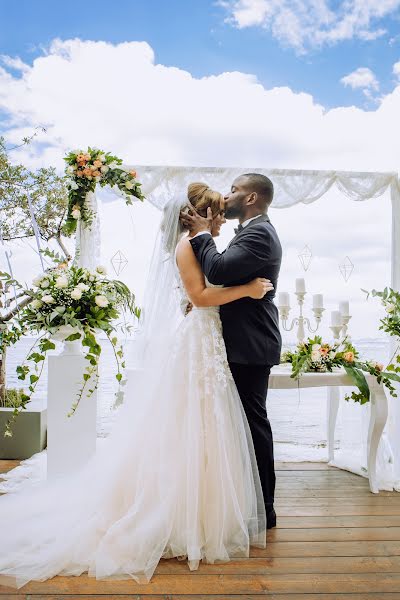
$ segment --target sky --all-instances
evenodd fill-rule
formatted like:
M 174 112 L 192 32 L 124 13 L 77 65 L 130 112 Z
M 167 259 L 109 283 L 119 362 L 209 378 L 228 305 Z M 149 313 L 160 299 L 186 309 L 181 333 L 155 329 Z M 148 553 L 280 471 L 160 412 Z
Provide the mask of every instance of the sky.
M 29 147 L 13 153 L 13 159 L 33 168 L 51 164 L 62 170 L 64 153 L 72 148 L 94 145 L 113 152 L 131 164 L 323 169 L 398 171 L 400 151 L 400 0 L 352 0 L 329 2 L 325 0 L 169 0 L 117 0 L 92 3 L 16 0 L 12 3 L 0 0 L 0 133 L 13 145 L 40 126 L 46 128 Z M 285 248 L 280 287 L 292 292 L 295 277 L 306 276 L 309 291 L 325 293 L 328 311 L 335 309 L 338 301 L 350 297 L 354 313 L 352 323 L 354 337 L 375 336 L 380 312 L 366 300 L 360 288 L 382 287 L 390 282 L 390 202 L 388 196 L 357 204 L 335 193 L 311 205 L 270 211 Z M 103 256 L 106 263 L 118 249 L 130 259 L 123 275 L 140 297 L 159 216 L 150 205 L 136 206 L 128 214 L 120 199 L 103 204 Z M 25 245 L 12 246 L 16 272 L 25 280 L 38 268 L 37 256 Z M 302 271 L 298 256 L 305 244 L 311 246 L 314 260 L 306 274 Z M 339 265 L 347 255 L 351 258 L 355 268 L 347 284 L 340 275 Z M 233 231 L 229 223 L 218 242 L 222 250 Z

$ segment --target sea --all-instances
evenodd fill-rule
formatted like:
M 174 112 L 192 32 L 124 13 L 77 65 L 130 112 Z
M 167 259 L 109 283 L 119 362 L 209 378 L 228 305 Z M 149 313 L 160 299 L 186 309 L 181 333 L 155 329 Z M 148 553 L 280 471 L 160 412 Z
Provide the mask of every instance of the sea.
M 267 399 L 267 412 L 272 425 L 276 461 L 327 461 L 327 412 L 326 391 L 323 387 L 314 389 L 270 390 Z M 107 436 L 118 413 L 121 398 L 118 394 L 118 384 L 115 378 L 115 360 L 108 339 L 101 340 L 102 350 L 100 361 L 100 378 L 98 391 L 97 430 L 99 438 Z M 365 408 L 346 401 L 341 397 L 335 436 L 335 449 L 352 448 L 362 443 L 362 438 L 365 432 Z M 35 340 L 27 337 L 22 339 L 8 352 L 7 365 L 7 387 L 22 387 L 24 383 L 17 379 L 16 367 L 23 362 Z M 389 341 L 383 338 L 353 340 L 362 357 L 376 360 L 385 364 L 390 360 L 389 352 Z M 47 360 L 32 403 L 46 405 L 47 373 Z M 129 356 L 132 340 L 126 340 L 124 346 L 125 355 Z M 285 348 L 296 345 L 290 342 L 284 343 Z M 54 352 L 59 352 L 61 348 L 59 344 Z

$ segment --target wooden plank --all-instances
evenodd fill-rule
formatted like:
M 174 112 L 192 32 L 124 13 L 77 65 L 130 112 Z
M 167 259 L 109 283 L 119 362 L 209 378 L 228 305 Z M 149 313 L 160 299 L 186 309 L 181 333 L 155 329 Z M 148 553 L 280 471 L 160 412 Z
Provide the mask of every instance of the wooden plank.
M 285 541 L 368 541 L 400 541 L 400 527 L 394 527 L 385 528 L 377 527 L 372 527 L 364 528 L 360 527 L 358 528 L 315 528 L 298 529 L 294 528 L 290 529 L 276 528 L 268 531 L 267 539 L 267 543 L 271 543 Z
M 345 497 L 349 498 L 349 490 L 325 489 L 311 489 L 299 488 L 297 489 L 279 489 L 276 491 L 275 498 L 280 499 L 285 497 L 290 498 L 314 497 L 315 498 L 338 498 Z M 361 489 L 355 488 L 351 490 L 351 498 L 366 497 L 374 497 L 378 495 L 373 494 L 367 489 Z M 380 491 L 379 494 L 380 497 L 398 497 L 398 492 Z
M 313 470 L 339 471 L 343 471 L 336 467 L 330 465 L 326 462 L 289 462 L 275 461 L 275 470 L 278 471 L 287 470 L 291 471 L 306 470 Z
M 227 563 L 207 564 L 202 564 L 200 569 L 192 572 L 193 576 L 212 575 L 250 575 L 302 573 L 316 574 L 321 573 L 400 573 L 400 556 L 386 557 L 352 557 L 350 561 L 348 557 L 281 557 L 245 558 L 233 560 Z M 162 560 L 159 564 L 156 571 L 156 575 L 185 575 L 188 571 L 188 567 L 185 561 L 171 560 Z
M 395 541 L 333 541 L 305 541 L 297 542 L 293 541 L 268 543 L 266 548 L 251 548 L 250 557 L 271 557 L 275 558 L 284 557 L 326 557 L 333 556 L 348 557 L 357 556 L 361 557 L 376 556 L 400 556 L 400 544 L 398 540 Z
M 306 507 L 301 504 L 297 506 L 288 506 L 276 505 L 275 507 L 278 517 L 295 516 L 308 516 L 312 517 L 329 516 L 387 516 L 400 516 L 400 504 L 397 506 L 387 506 L 381 505 L 375 506 L 343 505 L 337 502 L 337 505 L 329 507 Z
M 347 528 L 374 527 L 385 528 L 400 527 L 400 516 L 341 516 L 319 517 L 315 516 L 313 517 L 279 517 L 277 524 L 277 528 Z
M 381 496 L 381 494 L 368 494 L 361 498 L 355 502 L 348 495 L 342 497 L 328 498 L 302 497 L 301 506 L 312 507 L 334 507 L 338 505 L 372 507 L 378 506 L 395 507 L 400 507 L 400 494 L 394 497 L 392 496 Z M 288 507 L 293 506 L 298 507 L 299 503 L 298 498 L 291 497 L 286 498 L 281 496 L 275 500 L 275 507 Z
M 394 573 L 377 574 L 373 573 L 351 574 L 289 574 L 279 575 L 269 573 L 265 575 L 224 575 L 214 576 L 189 573 L 185 575 L 155 575 L 150 584 L 142 585 L 130 580 L 97 581 L 84 575 L 77 577 L 56 577 L 51 580 L 51 593 L 55 595 L 60 594 L 76 594 L 80 593 L 89 594 L 177 594 L 252 594 L 257 595 L 301 593 L 305 594 L 320 593 L 369 593 L 400 592 L 400 574 Z M 30 582 L 24 588 L 25 594 L 46 594 L 50 582 Z
M 106 600 L 125 600 L 129 599 L 136 600 L 233 600 L 234 597 L 240 600 L 259 600 L 260 595 L 246 594 L 239 596 L 231 595 L 212 595 L 175 594 L 166 596 L 165 594 L 159 595 L 148 595 L 143 594 L 126 595 L 114 594 L 105 596 L 103 595 L 56 595 L 28 594 L 25 600 Z M 369 594 L 329 594 L 329 598 L 324 594 L 293 594 L 276 594 L 266 594 L 269 600 L 367 600 L 370 598 L 374 600 L 373 596 Z M 383 600 L 400 600 L 400 593 L 381 593 L 379 597 Z

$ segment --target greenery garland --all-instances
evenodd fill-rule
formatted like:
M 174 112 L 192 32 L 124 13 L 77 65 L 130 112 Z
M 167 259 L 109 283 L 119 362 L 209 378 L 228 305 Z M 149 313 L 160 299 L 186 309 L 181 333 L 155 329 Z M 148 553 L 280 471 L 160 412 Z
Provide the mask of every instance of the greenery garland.
M 93 220 L 93 214 L 85 201 L 88 192 L 94 192 L 97 184 L 103 187 L 107 185 L 118 188 L 124 196 L 127 204 L 132 204 L 133 198 L 143 201 L 145 197 L 141 191 L 141 184 L 137 180 L 136 170 L 127 170 L 122 167 L 122 159 L 101 150 L 89 147 L 87 151 L 79 150 L 71 151 L 64 159 L 67 164 L 65 171 L 67 176 L 68 198 L 68 210 L 66 222 L 64 228 L 66 233 L 70 235 L 76 231 L 78 219 L 82 221 L 89 228 Z
M 365 404 L 370 400 L 370 390 L 364 372 L 376 377 L 377 383 L 385 386 L 393 397 L 397 396 L 392 381 L 400 381 L 400 377 L 389 368 L 385 371 L 383 365 L 373 360 L 360 360 L 358 351 L 348 338 L 330 344 L 322 341 L 320 335 L 313 338 L 308 338 L 306 342 L 298 344 L 295 351 L 287 350 L 282 353 L 281 363 L 290 363 L 292 367 L 291 377 L 297 379 L 305 372 L 332 372 L 334 368 L 340 367 L 344 368 L 347 374 L 359 391 L 353 391 L 350 395 L 346 394 L 345 399 Z

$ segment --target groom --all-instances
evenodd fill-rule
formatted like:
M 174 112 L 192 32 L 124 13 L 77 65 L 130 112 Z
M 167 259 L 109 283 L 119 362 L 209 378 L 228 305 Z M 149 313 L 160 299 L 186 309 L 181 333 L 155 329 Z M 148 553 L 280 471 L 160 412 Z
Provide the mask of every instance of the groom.
M 267 214 L 268 208 L 273 198 L 273 184 L 268 177 L 255 173 L 248 173 L 239 177 L 233 182 L 230 193 L 225 196 L 225 219 L 239 219 L 239 225 L 235 236 L 223 253 L 219 254 L 211 234 L 212 217 L 210 209 L 206 219 L 198 215 L 182 214 L 182 219 L 195 235 L 190 242 L 205 275 L 210 283 L 231 286 L 244 284 L 257 277 L 268 278 L 275 288 L 260 300 L 245 298 L 220 306 L 220 313 L 230 369 L 234 379 L 250 426 L 264 498 L 268 528 L 276 527 L 276 516 L 274 508 L 275 475 L 272 431 L 266 410 L 266 399 L 271 365 L 279 364 L 281 345 L 278 311 L 273 302 L 281 263 L 282 251 L 278 236 Z

